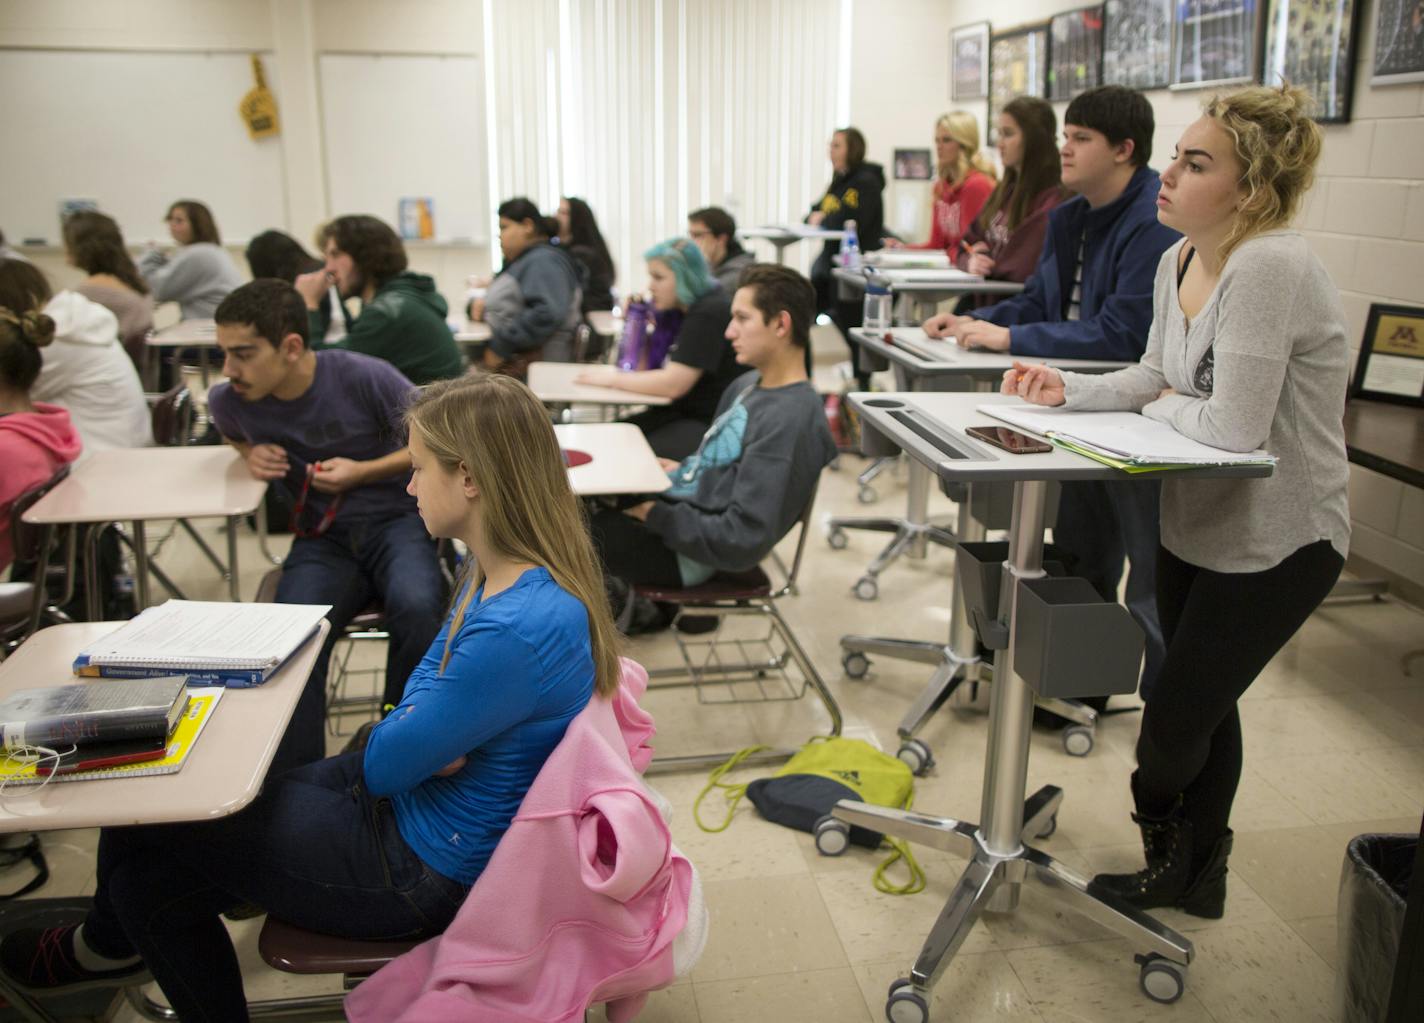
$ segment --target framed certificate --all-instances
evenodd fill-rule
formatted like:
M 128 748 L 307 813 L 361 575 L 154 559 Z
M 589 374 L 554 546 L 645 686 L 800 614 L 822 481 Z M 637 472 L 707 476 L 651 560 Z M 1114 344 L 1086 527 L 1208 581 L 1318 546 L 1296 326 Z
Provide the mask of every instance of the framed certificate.
M 1353 397 L 1424 407 L 1424 308 L 1381 304 L 1376 303 L 1371 306 L 1357 362 L 1351 393 Z
M 951 98 L 955 103 L 984 98 L 988 95 L 989 81 L 989 50 L 990 26 L 987 21 L 954 28 L 951 34 Z

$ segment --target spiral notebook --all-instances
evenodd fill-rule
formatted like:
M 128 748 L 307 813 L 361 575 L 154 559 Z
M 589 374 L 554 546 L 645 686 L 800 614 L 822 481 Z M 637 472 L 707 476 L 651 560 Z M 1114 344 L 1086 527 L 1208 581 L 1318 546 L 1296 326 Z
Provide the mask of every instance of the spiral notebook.
M 0 753 L 0 785 L 31 785 L 43 783 L 65 783 L 73 781 L 144 777 L 177 773 L 189 757 L 201 732 L 212 716 L 215 708 L 224 691 L 221 687 L 190 688 L 188 704 L 169 741 L 166 753 L 159 759 L 44 776 L 37 775 L 35 763 Z
M 314 636 L 330 605 L 211 602 L 171 600 L 146 610 L 83 651 L 73 663 L 75 673 L 82 676 L 130 677 L 164 674 L 189 674 L 191 683 L 237 685 L 259 685 Z

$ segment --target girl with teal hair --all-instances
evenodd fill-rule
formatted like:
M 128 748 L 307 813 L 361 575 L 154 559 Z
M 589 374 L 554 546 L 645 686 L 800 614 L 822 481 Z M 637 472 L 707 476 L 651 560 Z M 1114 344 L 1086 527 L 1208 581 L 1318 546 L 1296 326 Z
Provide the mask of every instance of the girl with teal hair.
M 644 253 L 649 275 L 647 292 L 654 311 L 656 327 L 648 348 L 658 350 L 668 343 L 666 361 L 655 369 L 623 371 L 611 366 L 590 367 L 576 378 L 581 382 L 669 398 L 670 404 L 653 407 L 629 420 L 640 427 L 659 458 L 681 460 L 694 452 L 714 416 L 723 391 L 745 369 L 736 364 L 735 353 L 725 336 L 731 317 L 731 297 L 712 275 L 698 246 L 690 237 L 676 237 L 653 246 Z

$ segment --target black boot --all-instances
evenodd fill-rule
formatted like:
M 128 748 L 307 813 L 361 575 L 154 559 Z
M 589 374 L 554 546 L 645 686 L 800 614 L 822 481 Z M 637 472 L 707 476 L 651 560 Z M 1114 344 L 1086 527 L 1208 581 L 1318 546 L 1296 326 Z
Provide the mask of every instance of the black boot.
M 1226 866 L 1233 844 L 1233 832 L 1229 828 L 1214 845 L 1205 861 L 1195 869 L 1195 877 L 1177 903 L 1177 907 L 1190 914 L 1209 919 L 1220 919 L 1224 913 L 1227 871 Z
M 1091 887 L 1112 894 L 1138 908 L 1147 909 L 1176 905 L 1191 885 L 1191 826 L 1183 814 L 1180 799 L 1167 816 L 1154 818 L 1137 812 L 1132 815 L 1142 834 L 1146 865 L 1143 870 L 1129 874 L 1100 874 L 1094 877 Z

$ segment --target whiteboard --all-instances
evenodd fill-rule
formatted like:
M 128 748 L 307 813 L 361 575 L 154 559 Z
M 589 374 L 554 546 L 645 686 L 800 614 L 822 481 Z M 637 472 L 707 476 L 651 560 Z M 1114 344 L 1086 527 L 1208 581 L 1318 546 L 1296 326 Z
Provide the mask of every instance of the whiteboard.
M 386 56 L 326 53 L 319 60 L 328 203 L 332 215 L 360 213 L 373 215 L 397 228 L 401 198 L 433 198 L 436 240 L 487 240 L 488 204 L 485 162 L 482 72 L 478 58 L 467 56 Z
M 4 184 L 0 191 L 0 227 L 13 245 L 32 238 L 61 245 L 58 203 L 65 198 L 92 199 L 119 222 L 129 243 L 169 239 L 163 219 L 170 204 L 180 198 L 201 200 L 212 210 L 225 243 L 239 241 L 286 222 L 280 137 L 252 141 L 239 115 L 238 102 L 253 85 L 249 54 L 3 50 L 0 58 L 0 138 L 5 139 Z M 282 104 L 271 58 L 263 59 L 269 87 Z

